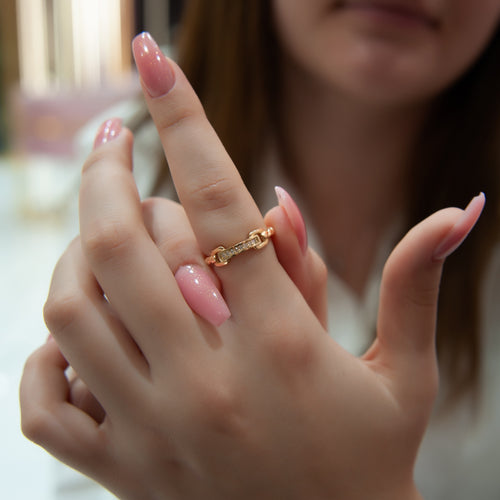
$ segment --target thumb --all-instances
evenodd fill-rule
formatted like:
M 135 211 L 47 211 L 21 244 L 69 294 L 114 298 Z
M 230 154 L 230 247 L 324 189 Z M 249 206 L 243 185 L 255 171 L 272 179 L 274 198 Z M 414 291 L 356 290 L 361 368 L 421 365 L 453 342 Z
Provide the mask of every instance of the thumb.
M 435 367 L 435 335 L 438 297 L 442 268 L 445 259 L 460 246 L 476 223 L 484 207 L 485 197 L 482 193 L 471 201 L 466 209 L 448 208 L 435 213 L 416 226 L 405 236 L 392 253 L 385 266 L 382 278 L 379 313 L 377 328 L 377 339 L 372 349 L 366 354 L 365 358 L 376 357 L 382 366 L 387 367 L 397 375 L 396 379 L 403 383 L 408 382 L 413 386 L 431 367 Z
M 264 217 L 266 225 L 274 227 L 275 231 L 273 242 L 277 257 L 281 265 L 299 290 L 311 309 L 323 326 L 327 328 L 327 269 L 321 258 L 307 245 L 307 238 L 304 220 L 297 206 L 289 194 L 283 188 L 275 187 L 276 193 L 278 198 L 279 206 L 273 207 Z

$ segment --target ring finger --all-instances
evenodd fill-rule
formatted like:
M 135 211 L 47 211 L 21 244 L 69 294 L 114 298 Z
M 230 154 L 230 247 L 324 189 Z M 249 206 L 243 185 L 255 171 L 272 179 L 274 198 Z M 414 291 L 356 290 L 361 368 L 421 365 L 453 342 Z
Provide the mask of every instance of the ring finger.
M 142 203 L 144 223 L 152 239 L 158 247 L 175 276 L 178 285 L 186 301 L 193 311 L 213 325 L 218 327 L 229 318 L 231 313 L 222 295 L 220 281 L 204 261 L 188 219 L 182 206 L 172 201 L 158 198 L 151 198 Z

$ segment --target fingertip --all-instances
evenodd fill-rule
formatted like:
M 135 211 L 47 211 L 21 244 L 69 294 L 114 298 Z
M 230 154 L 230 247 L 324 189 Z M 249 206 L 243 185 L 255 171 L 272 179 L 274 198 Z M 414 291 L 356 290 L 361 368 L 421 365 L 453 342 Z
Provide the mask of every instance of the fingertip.
M 168 93 L 175 83 L 175 73 L 169 61 L 151 35 L 147 32 L 143 32 L 134 38 L 132 44 L 132 50 L 136 64 L 138 70 L 143 84 L 150 97 L 155 98 L 160 97 Z
M 308 246 L 308 240 L 305 222 L 301 212 L 297 205 L 291 196 L 286 190 L 279 186 L 275 186 L 275 190 L 279 205 L 281 206 L 289 219 L 299 243 L 302 252 L 305 256 Z
M 485 197 L 483 193 L 473 198 L 465 210 L 454 208 L 447 208 L 433 214 L 409 231 L 393 251 L 385 265 L 381 283 L 380 302 L 377 331 L 379 339 L 388 351 L 398 354 L 403 363 L 409 364 L 419 358 L 418 353 L 425 353 L 424 358 L 435 355 L 435 333 L 437 309 L 442 269 L 445 258 L 458 248 L 473 228 L 481 214 L 485 201 Z
M 231 317 L 231 313 L 221 293 L 214 282 L 211 277 L 204 269 L 197 265 L 185 265 L 180 267 L 175 274 L 175 279 L 184 298 L 192 310 L 212 324 L 217 327 L 221 325 Z
M 54 366 L 58 366 L 61 369 L 66 370 L 69 365 L 68 361 L 66 359 L 62 353 L 54 337 L 50 334 L 46 341 L 44 345 L 39 348 L 41 352 L 41 358 L 48 362 L 52 363 Z
M 266 225 L 274 227 L 275 233 L 272 239 L 278 260 L 289 276 L 299 289 L 304 290 L 304 284 L 308 282 L 306 270 L 307 261 L 303 253 L 291 222 L 285 210 L 282 206 L 276 206 L 267 212 L 264 218 Z
M 482 192 L 473 198 L 463 212 L 462 216 L 460 217 L 443 239 L 436 247 L 433 254 L 433 259 L 437 261 L 441 261 L 445 259 L 458 249 L 465 240 L 476 224 L 480 217 L 484 208 L 486 200 L 484 193 Z
M 121 164 L 132 170 L 133 166 L 132 161 L 132 152 L 134 140 L 133 133 L 127 128 L 123 126 L 121 118 L 113 118 L 104 121 L 99 128 L 95 137 L 93 149 L 86 160 L 82 168 L 82 174 L 84 174 L 96 164 L 100 165 L 102 161 L 108 163 L 111 158 L 115 158 Z
M 266 226 L 275 228 L 275 233 L 272 239 L 275 248 L 278 255 L 279 260 L 288 260 L 288 257 L 297 256 L 303 252 L 301 248 L 290 220 L 284 208 L 278 205 L 270 209 L 265 215 L 264 220 Z
M 94 149 L 96 149 L 100 146 L 115 139 L 119 135 L 122 130 L 122 120 L 119 118 L 112 118 L 104 121 L 99 128 L 94 141 Z
M 278 260 L 298 289 L 324 328 L 327 329 L 327 293 L 326 293 L 328 270 L 320 256 L 309 247 L 303 252 L 291 222 L 283 206 L 275 206 L 267 212 L 264 218 L 266 225 L 275 227 L 276 232 L 273 241 Z
M 275 229 L 279 228 L 283 225 L 287 225 L 286 214 L 283 208 L 280 205 L 272 207 L 265 215 L 264 218 L 265 225 L 269 227 L 270 226 L 275 228 Z

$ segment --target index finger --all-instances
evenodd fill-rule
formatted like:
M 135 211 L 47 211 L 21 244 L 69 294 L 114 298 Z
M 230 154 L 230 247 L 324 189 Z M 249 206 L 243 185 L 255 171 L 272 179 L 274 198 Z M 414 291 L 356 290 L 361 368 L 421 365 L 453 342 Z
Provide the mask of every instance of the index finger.
M 180 201 L 184 207 L 202 250 L 207 254 L 217 245 L 230 246 L 240 240 L 245 239 L 250 231 L 264 226 L 262 216 L 219 138 L 207 119 L 200 101 L 179 67 L 165 57 L 149 34 L 143 33 L 135 38 L 133 44 L 134 55 L 141 79 L 147 104 L 158 130 Z M 261 255 L 258 261 L 263 264 Z

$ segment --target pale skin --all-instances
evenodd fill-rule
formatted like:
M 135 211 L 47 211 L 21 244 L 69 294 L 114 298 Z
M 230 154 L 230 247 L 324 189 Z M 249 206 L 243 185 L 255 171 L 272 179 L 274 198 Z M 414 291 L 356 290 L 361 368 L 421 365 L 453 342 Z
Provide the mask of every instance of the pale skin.
M 153 97 L 145 86 L 145 97 L 160 135 L 182 205 L 156 199 L 140 203 L 131 171 L 131 134 L 124 128 L 111 141 L 97 146 L 83 169 L 80 199 L 81 237 L 71 244 L 56 267 L 44 315 L 53 338 L 29 358 L 21 385 L 23 432 L 63 461 L 84 472 L 124 499 L 188 499 L 261 498 L 420 499 L 413 481 L 413 465 L 438 387 L 434 344 L 436 305 L 443 260 L 466 236 L 480 215 L 485 197 L 476 197 L 465 211 L 454 207 L 438 212 L 413 229 L 394 250 L 384 270 L 376 341 L 361 359 L 348 354 L 324 333 L 324 267 L 310 250 L 303 256 L 289 220 L 278 206 L 264 220 L 203 113 L 201 105 L 179 68 L 169 61 L 174 83 L 166 94 Z M 274 246 L 236 257 L 227 267 L 210 270 L 222 291 L 232 316 L 218 328 L 209 324 L 191 310 L 181 295 L 173 274 L 185 263 L 205 265 L 202 257 L 220 243 L 230 244 L 266 223 L 275 226 Z M 69 362 L 85 385 L 72 385 L 64 374 Z M 138 64 L 145 82 L 147 69 Z

